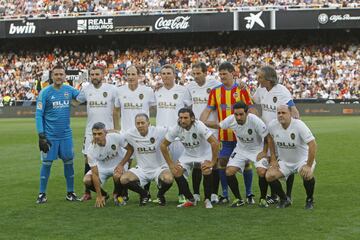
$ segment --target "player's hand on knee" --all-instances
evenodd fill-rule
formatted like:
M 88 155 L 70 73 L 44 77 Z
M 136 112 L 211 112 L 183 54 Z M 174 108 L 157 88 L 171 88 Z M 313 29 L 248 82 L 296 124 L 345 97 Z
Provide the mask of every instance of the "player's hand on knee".
M 47 139 L 45 135 L 46 134 L 40 133 L 39 136 L 39 147 L 40 151 L 45 152 L 43 153 L 47 153 L 49 150 L 51 146 L 51 144 Z
M 312 175 L 311 167 L 310 167 L 307 165 L 306 165 L 302 167 L 299 173 L 300 173 L 301 176 L 306 180 L 307 180 L 311 179 Z
M 124 167 L 122 165 L 118 165 L 114 170 L 114 174 L 121 176 L 122 175 L 124 171 Z
M 212 168 L 213 167 L 213 163 L 211 161 L 207 160 L 205 160 L 201 165 L 201 170 L 204 171 L 205 171 Z
M 97 196 L 96 199 L 95 207 L 100 208 L 104 207 L 105 205 L 105 197 L 101 196 Z

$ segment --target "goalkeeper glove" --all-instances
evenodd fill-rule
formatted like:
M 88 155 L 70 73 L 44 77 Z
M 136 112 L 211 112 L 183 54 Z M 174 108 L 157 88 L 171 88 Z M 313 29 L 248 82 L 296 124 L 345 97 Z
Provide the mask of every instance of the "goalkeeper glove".
M 49 150 L 51 146 L 51 143 L 46 139 L 45 134 L 41 133 L 39 135 L 39 148 L 42 152 L 47 153 Z

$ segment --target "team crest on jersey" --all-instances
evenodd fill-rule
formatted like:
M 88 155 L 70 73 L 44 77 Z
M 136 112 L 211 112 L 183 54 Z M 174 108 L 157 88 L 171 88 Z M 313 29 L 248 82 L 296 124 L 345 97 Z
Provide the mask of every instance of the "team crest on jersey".
M 111 149 L 114 150 L 116 150 L 116 145 L 114 143 L 112 146 L 111 144 Z
M 152 144 L 155 143 L 155 139 L 156 138 L 152 137 L 151 136 L 150 141 Z
M 293 133 L 291 133 L 290 136 L 293 141 L 295 138 L 295 134 Z
M 178 94 L 174 94 L 173 97 L 175 101 L 178 97 Z
M 276 103 L 277 101 L 277 97 L 273 97 L 273 102 Z
M 239 97 L 239 93 L 238 92 L 234 92 L 233 96 L 234 98 L 238 98 Z
M 38 102 L 37 107 L 37 109 L 42 110 L 43 105 L 42 104 L 41 102 Z
M 144 97 L 144 96 L 141 92 L 141 94 L 139 94 L 139 98 L 141 101 Z
M 103 92 L 103 96 L 105 99 L 108 95 L 108 93 L 107 92 Z
M 251 130 L 253 129 L 248 129 L 248 134 L 251 135 L 253 131 Z
M 207 90 L 206 90 L 208 94 L 211 92 L 211 88 L 207 88 Z
M 193 133 L 192 136 L 194 139 L 197 139 L 197 134 L 195 133 Z
M 67 92 L 65 92 L 64 95 L 65 98 L 68 98 L 69 97 L 69 93 Z

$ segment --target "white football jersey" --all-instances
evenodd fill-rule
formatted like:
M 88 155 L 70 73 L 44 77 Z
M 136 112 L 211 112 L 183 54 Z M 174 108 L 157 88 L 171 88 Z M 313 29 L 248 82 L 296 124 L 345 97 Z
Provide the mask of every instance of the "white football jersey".
M 256 104 L 260 104 L 262 109 L 262 119 L 268 127 L 269 124 L 272 120 L 277 118 L 277 106 L 282 105 L 288 105 L 289 101 L 293 100 L 292 99 L 291 94 L 288 89 L 284 86 L 280 84 L 276 84 L 269 92 L 266 88 L 262 87 L 257 88 L 255 93 L 253 97 L 254 101 Z
M 88 162 L 90 167 L 98 166 L 98 168 L 107 169 L 114 169 L 123 158 L 124 156 L 124 147 L 126 147 L 127 143 L 123 134 L 117 133 L 108 133 L 106 136 L 106 142 L 105 146 L 100 146 L 97 144 L 92 143 L 88 149 Z
M 178 139 L 183 145 L 185 149 L 184 154 L 193 157 L 201 157 L 207 155 L 211 150 L 211 146 L 207 141 L 213 133 L 205 125 L 205 124 L 198 120 L 195 121 L 189 130 L 187 130 L 177 125 L 171 128 L 167 133 L 165 137 L 169 142 L 173 142 Z
M 236 147 L 243 152 L 247 152 L 253 154 L 259 153 L 263 149 L 264 139 L 269 133 L 267 128 L 264 122 L 254 114 L 249 113 L 247 116 L 246 121 L 243 125 L 238 124 L 233 114 L 229 116 L 219 123 L 219 124 L 222 129 L 227 129 L 229 128 L 233 130 L 235 134 L 237 139 L 237 143 Z
M 119 88 L 119 93 L 117 101 L 115 102 L 115 106 L 121 108 L 121 132 L 126 131 L 134 127 L 135 127 L 135 116 L 139 113 L 146 113 L 149 117 L 149 110 L 150 106 L 155 105 L 155 96 L 153 90 L 149 87 L 143 85 L 139 85 L 136 90 L 133 91 L 129 89 L 128 85 L 124 85 Z
M 308 143 L 315 139 L 312 133 L 305 123 L 300 120 L 292 118 L 289 127 L 286 129 L 284 129 L 277 119 L 270 122 L 269 127 L 269 131 L 273 138 L 275 146 L 277 150 L 279 160 L 284 161 L 289 165 L 296 165 L 298 162 L 307 161 L 308 155 Z
M 148 133 L 145 137 L 141 135 L 135 127 L 126 132 L 125 137 L 129 144 L 133 146 L 135 155 L 137 162 L 137 166 L 146 171 L 148 170 L 151 171 L 156 169 L 159 167 L 166 165 L 165 159 L 164 159 L 160 149 L 160 145 L 163 140 L 165 135 L 167 131 L 167 127 L 158 127 L 150 126 L 148 132 Z
M 157 110 L 156 123 L 157 126 L 162 126 L 169 127 L 173 126 L 177 124 L 178 116 L 178 111 L 185 106 L 185 98 L 186 88 L 183 86 L 175 84 L 171 89 L 167 89 L 164 87 L 160 88 L 155 94 Z
M 85 135 L 92 135 L 92 127 L 95 123 L 100 122 L 104 123 L 107 129 L 114 129 L 113 115 L 113 111 L 116 97 L 117 97 L 117 88 L 113 85 L 106 83 L 102 83 L 99 89 L 96 89 L 93 84 L 90 84 L 81 90 L 79 94 L 76 99 L 79 103 L 87 102 L 87 123 Z

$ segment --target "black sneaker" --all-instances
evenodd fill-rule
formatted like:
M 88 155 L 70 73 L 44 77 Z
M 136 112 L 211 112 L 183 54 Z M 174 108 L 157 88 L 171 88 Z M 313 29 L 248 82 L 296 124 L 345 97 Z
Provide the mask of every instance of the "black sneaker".
M 149 200 L 147 196 L 145 197 L 141 197 L 139 202 L 139 206 L 146 206 L 146 205 L 149 201 Z
M 284 199 L 280 199 L 280 201 L 277 206 L 277 208 L 286 208 L 290 206 L 291 204 L 291 203 L 290 199 L 286 198 L 287 199 L 282 200 Z
M 149 191 L 147 196 L 148 200 L 148 203 L 152 202 L 151 195 Z
M 247 196 L 246 199 L 246 203 L 250 205 L 254 205 L 255 203 L 255 201 L 254 196 L 255 198 L 254 194 L 251 194 Z
M 66 200 L 69 201 L 81 201 L 81 198 L 80 200 L 74 192 L 68 192 L 66 196 Z
M 159 206 L 165 206 L 166 204 L 166 200 L 163 194 L 162 196 L 158 195 L 158 196 L 158 202 Z
M 42 204 L 47 202 L 47 198 L 45 193 L 39 193 L 36 203 L 38 204 Z
M 246 203 L 241 199 L 235 199 L 231 205 L 232 208 L 240 207 L 244 205 Z
M 305 209 L 308 210 L 309 209 L 310 210 L 314 208 L 314 203 L 313 198 L 309 198 L 306 200 Z
M 219 198 L 219 204 L 225 204 L 229 203 L 230 199 L 229 201 L 229 197 L 225 197 L 220 195 Z
M 279 197 L 276 195 L 268 196 L 270 195 L 266 196 L 266 200 L 269 205 L 271 204 L 275 204 L 279 203 Z

